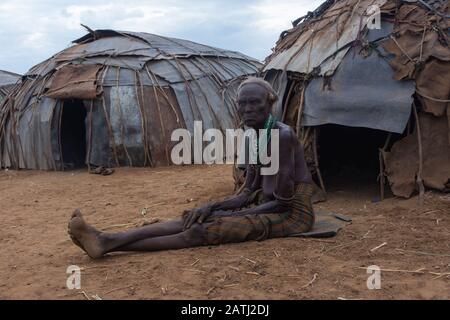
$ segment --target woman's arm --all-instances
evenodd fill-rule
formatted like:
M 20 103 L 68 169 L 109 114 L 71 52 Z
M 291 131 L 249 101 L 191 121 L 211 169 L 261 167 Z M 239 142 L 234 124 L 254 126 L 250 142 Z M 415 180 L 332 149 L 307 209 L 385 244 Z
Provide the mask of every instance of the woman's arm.
M 280 130 L 279 141 L 279 148 L 280 166 L 275 180 L 274 195 L 275 200 L 270 201 L 254 207 L 230 213 L 217 213 L 221 215 L 240 216 L 250 214 L 280 213 L 287 211 L 290 207 L 290 202 L 293 198 L 295 190 L 295 184 L 294 180 L 295 176 L 295 160 L 294 147 L 296 142 L 296 138 L 294 133 L 291 128 L 287 129 L 284 128 Z
M 250 204 L 252 192 L 256 190 L 259 186 L 259 174 L 254 166 L 249 165 L 247 168 L 245 184 L 243 192 L 239 195 L 235 195 L 222 201 L 215 202 L 206 204 L 198 208 L 183 211 L 184 229 L 188 229 L 193 223 L 197 222 L 201 223 L 209 216 L 215 212 L 219 212 L 224 215 L 226 210 L 233 210 L 240 209 Z
M 290 208 L 277 200 L 271 200 L 273 201 L 266 202 L 260 205 L 251 208 L 233 212 L 220 211 L 216 211 L 212 213 L 215 216 L 242 216 L 252 214 L 280 213 L 285 212 Z
M 247 166 L 245 183 L 242 193 L 232 196 L 221 201 L 216 202 L 211 204 L 210 207 L 212 211 L 227 210 L 233 210 L 240 209 L 250 204 L 251 198 L 251 194 L 259 188 L 259 173 L 252 164 Z

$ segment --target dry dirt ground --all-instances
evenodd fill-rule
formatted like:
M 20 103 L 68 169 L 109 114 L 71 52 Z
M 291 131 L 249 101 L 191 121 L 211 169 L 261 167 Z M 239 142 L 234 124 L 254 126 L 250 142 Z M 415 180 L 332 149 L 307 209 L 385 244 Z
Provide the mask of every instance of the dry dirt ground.
M 177 216 L 185 209 L 229 194 L 234 190 L 230 166 L 193 166 L 150 169 L 119 169 L 111 176 L 90 175 L 85 170 L 66 172 L 4 171 L 0 172 L 0 299 L 92 299 L 96 298 L 107 299 L 450 299 L 450 194 L 427 192 L 424 207 L 417 206 L 417 198 L 406 200 L 391 198 L 381 202 L 371 202 L 377 191 L 354 186 L 332 192 L 327 202 L 316 205 L 316 209 L 333 211 L 351 216 L 354 220 L 333 239 L 312 239 L 290 238 L 164 252 L 115 254 L 94 262 L 71 242 L 66 232 L 68 219 L 74 208 L 80 208 L 88 222 L 109 232 L 123 230 L 132 225 L 155 219 L 166 220 Z M 66 285 L 66 270 L 69 265 L 81 266 L 81 290 L 67 290 Z M 381 290 L 368 290 L 366 266 L 378 265 L 381 269 Z

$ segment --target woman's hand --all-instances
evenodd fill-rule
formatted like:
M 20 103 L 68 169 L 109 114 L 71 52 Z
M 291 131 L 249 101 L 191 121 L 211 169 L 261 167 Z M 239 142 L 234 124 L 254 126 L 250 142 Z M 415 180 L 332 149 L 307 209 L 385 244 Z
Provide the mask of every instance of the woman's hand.
M 184 211 L 182 216 L 183 220 L 183 230 L 189 229 L 192 225 L 196 222 L 200 224 L 202 223 L 211 215 L 212 211 L 212 206 L 210 205 L 206 205 L 206 206 L 199 208 Z

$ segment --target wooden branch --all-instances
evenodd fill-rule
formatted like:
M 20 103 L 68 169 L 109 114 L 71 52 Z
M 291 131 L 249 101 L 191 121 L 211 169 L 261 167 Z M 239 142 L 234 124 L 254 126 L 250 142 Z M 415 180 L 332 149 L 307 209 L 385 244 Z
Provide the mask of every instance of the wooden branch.
M 301 287 L 303 289 L 313 284 L 316 280 L 318 276 L 318 275 L 316 272 L 313 276 L 312 280 L 305 285 Z
M 417 178 L 416 180 L 418 185 L 419 191 L 419 204 L 422 206 L 424 203 L 424 193 L 425 191 L 423 182 L 422 178 L 423 170 L 423 153 L 421 137 L 420 123 L 418 115 L 417 108 L 414 102 L 413 103 L 413 108 L 414 114 L 416 121 L 416 127 L 418 143 L 419 163 L 419 169 L 417 174 Z
M 315 166 L 316 172 L 318 176 L 321 187 L 325 194 L 326 194 L 326 191 L 323 179 L 322 178 L 322 177 L 319 164 L 317 148 L 317 143 L 318 129 L 316 128 L 314 128 L 313 143 L 313 151 Z
M 301 116 L 302 117 L 304 101 L 304 96 L 306 88 L 306 84 L 304 83 L 303 82 L 301 90 L 300 101 L 298 109 L 297 121 L 296 125 L 297 137 L 300 138 Z
M 450 254 L 444 254 L 432 253 L 421 251 L 404 250 L 402 249 L 397 248 L 395 250 L 407 253 L 409 253 L 421 255 L 439 256 L 446 257 L 450 257 Z
M 370 251 L 373 252 L 377 250 L 386 245 L 387 245 L 387 242 L 385 242 L 371 249 Z

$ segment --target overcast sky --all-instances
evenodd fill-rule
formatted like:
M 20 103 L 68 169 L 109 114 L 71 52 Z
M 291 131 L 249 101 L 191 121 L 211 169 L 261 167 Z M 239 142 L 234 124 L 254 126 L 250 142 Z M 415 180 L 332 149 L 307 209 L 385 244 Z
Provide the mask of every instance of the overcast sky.
M 79 24 L 82 23 L 94 29 L 111 29 L 146 32 L 186 39 L 205 44 L 241 52 L 258 59 L 263 60 L 270 52 L 282 31 L 290 28 L 292 21 L 319 6 L 322 0 L 251 0 L 247 1 L 229 0 L 149 0 L 145 1 L 129 0 L 116 1 L 112 0 L 74 0 L 0 0 L 0 69 L 21 73 L 25 73 L 29 68 L 71 45 L 71 41 L 83 36 L 86 32 Z

